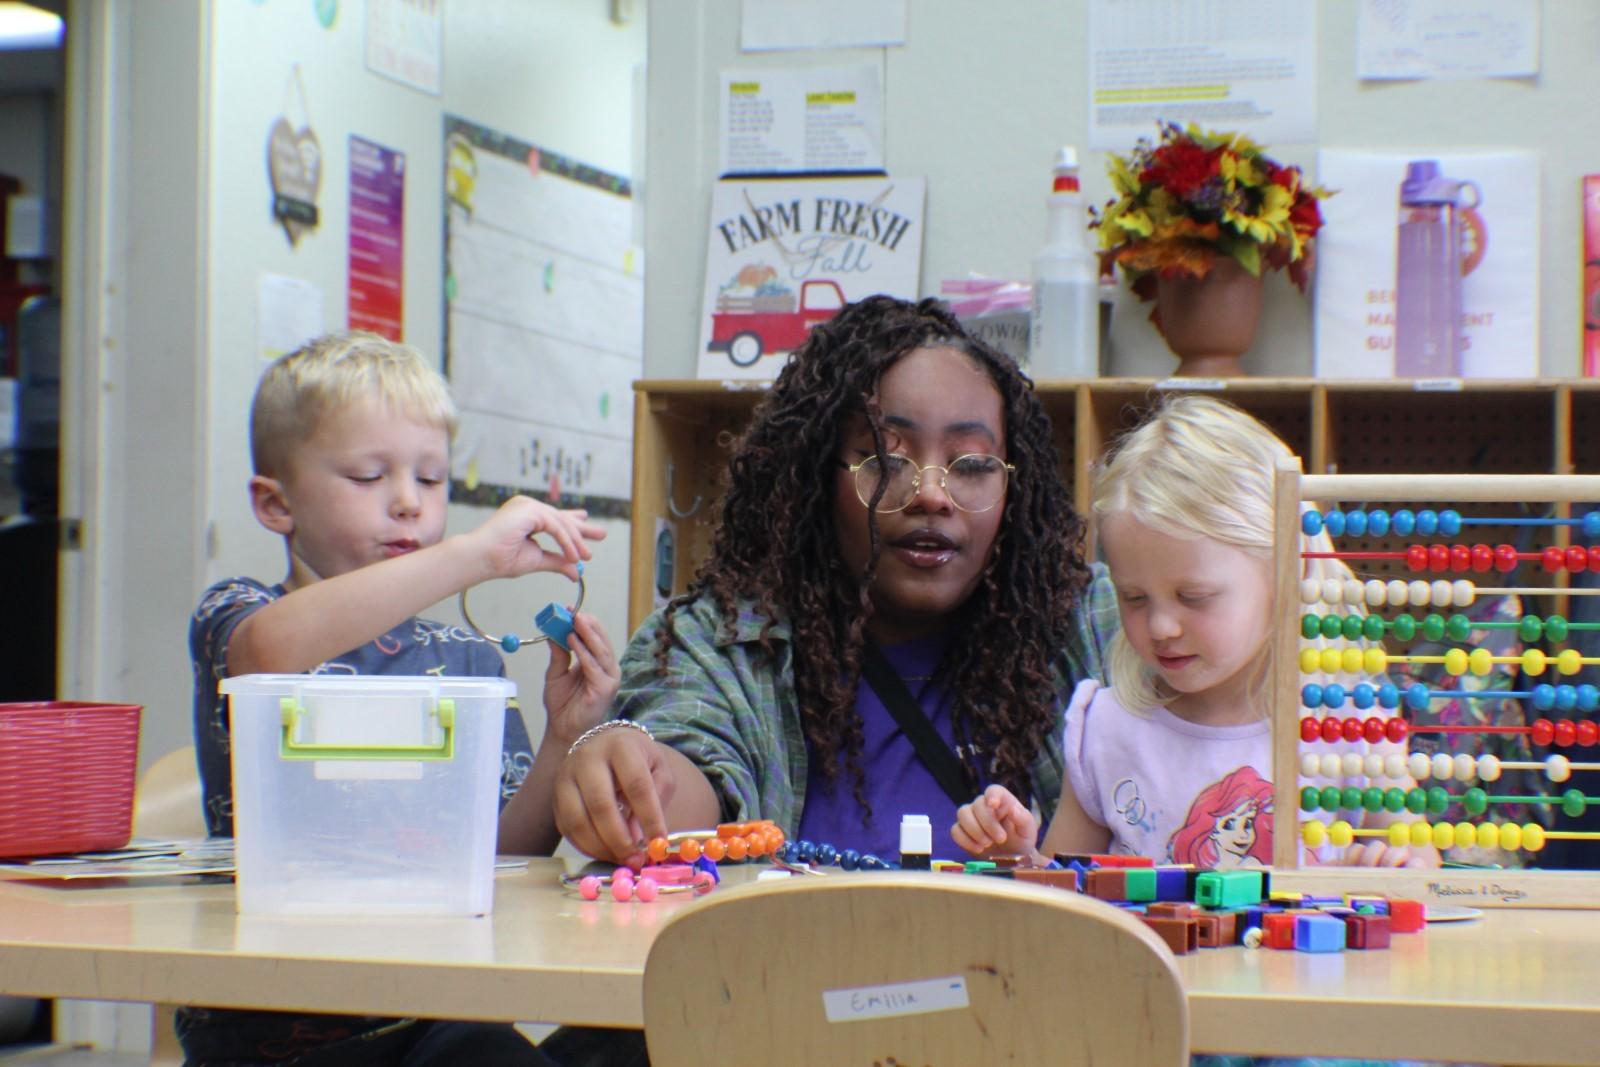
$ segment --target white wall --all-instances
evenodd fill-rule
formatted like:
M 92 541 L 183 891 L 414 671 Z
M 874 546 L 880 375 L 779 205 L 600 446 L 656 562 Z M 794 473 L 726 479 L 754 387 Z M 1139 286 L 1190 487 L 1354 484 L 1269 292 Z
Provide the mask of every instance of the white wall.
M 886 154 L 889 173 L 928 178 L 928 214 L 922 276 L 922 293 L 937 293 L 939 280 L 974 272 L 1024 279 L 1044 233 L 1044 194 L 1056 146 L 1087 143 L 1087 0 L 911 0 L 909 43 L 886 51 Z M 1600 114 L 1593 101 L 1600 44 L 1600 5 L 1590 0 L 1543 0 L 1543 68 L 1538 79 L 1386 84 L 1357 82 L 1354 73 L 1356 3 L 1322 0 L 1317 15 L 1319 140 L 1326 147 L 1437 150 L 1524 148 L 1542 152 L 1541 339 L 1544 373 L 1561 377 L 1578 373 L 1579 177 L 1599 170 Z M 843 63 L 862 56 L 848 51 L 741 55 L 738 50 L 740 0 L 656 0 L 651 24 L 647 255 L 653 264 L 681 264 L 682 270 L 653 272 L 646 297 L 646 375 L 653 378 L 693 377 L 709 193 L 715 175 L 718 72 L 723 68 Z M 1253 374 L 1310 375 L 1312 305 L 1280 275 L 1269 278 L 1262 328 L 1245 366 Z M 1148 308 L 1121 292 L 1112 328 L 1115 374 L 1165 376 L 1175 363 L 1147 321 Z M 1100 153 L 1084 160 L 1084 186 L 1092 203 L 1110 196 Z M 1314 169 L 1316 145 L 1269 145 L 1274 157 Z

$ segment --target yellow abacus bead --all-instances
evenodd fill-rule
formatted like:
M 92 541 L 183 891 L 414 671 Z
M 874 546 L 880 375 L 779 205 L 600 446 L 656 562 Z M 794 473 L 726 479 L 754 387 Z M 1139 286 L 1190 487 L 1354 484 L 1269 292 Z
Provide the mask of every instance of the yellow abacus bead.
M 1526 850 L 1532 852 L 1540 851 L 1546 843 L 1545 829 L 1537 823 L 1527 823 L 1522 826 L 1522 847 Z
M 1305 845 L 1310 848 L 1317 848 L 1326 842 L 1326 825 L 1319 820 L 1309 820 L 1302 825 L 1302 839 Z
M 1476 842 L 1479 848 L 1494 849 L 1499 847 L 1500 843 L 1499 825 L 1492 823 L 1480 823 L 1476 829 Z
M 1567 649 L 1560 652 L 1556 657 L 1557 670 L 1563 675 L 1570 675 L 1578 673 L 1583 667 L 1581 651 L 1575 649 Z
M 1423 847 L 1432 843 L 1432 827 L 1425 821 L 1420 820 L 1410 823 L 1410 845 L 1417 847 Z
M 1454 648 L 1447 651 L 1444 656 L 1444 664 L 1446 672 L 1453 676 L 1462 676 L 1468 671 L 1468 654 L 1464 649 Z
M 1385 673 L 1387 666 L 1387 653 L 1381 648 L 1372 648 L 1364 650 L 1362 668 L 1365 673 L 1374 675 Z
M 1455 845 L 1464 848 L 1472 848 L 1477 842 L 1476 827 L 1472 823 L 1462 822 L 1455 825 Z
M 1454 824 L 1442 821 L 1433 825 L 1432 830 L 1432 844 L 1437 849 L 1443 850 L 1452 847 L 1455 843 L 1455 829 Z
M 1337 820 L 1331 824 L 1327 831 L 1330 844 L 1341 848 L 1349 846 L 1354 841 L 1353 827 L 1347 820 Z
M 1473 649 L 1469 656 L 1469 667 L 1472 673 L 1477 676 L 1485 676 L 1491 673 L 1494 666 L 1493 653 L 1485 648 Z
M 1334 648 L 1328 648 L 1321 651 L 1320 664 L 1322 671 L 1329 673 L 1337 673 L 1340 669 L 1342 657 L 1341 650 Z
M 1363 661 L 1363 650 L 1357 646 L 1341 650 L 1341 669 L 1347 673 L 1356 673 L 1361 670 Z
M 1396 822 L 1388 825 L 1388 842 L 1391 847 L 1400 848 L 1407 847 L 1410 842 L 1410 829 L 1408 824 L 1401 822 Z
M 1300 653 L 1300 669 L 1302 673 L 1316 673 L 1321 669 L 1322 655 L 1322 650 L 1315 648 L 1303 648 Z
M 1522 847 L 1522 828 L 1516 823 L 1507 823 L 1500 826 L 1500 847 L 1507 851 L 1516 851 Z
M 1546 655 L 1541 649 L 1526 649 L 1521 656 L 1521 668 L 1523 672 L 1531 676 L 1537 676 L 1544 673 L 1547 663 Z

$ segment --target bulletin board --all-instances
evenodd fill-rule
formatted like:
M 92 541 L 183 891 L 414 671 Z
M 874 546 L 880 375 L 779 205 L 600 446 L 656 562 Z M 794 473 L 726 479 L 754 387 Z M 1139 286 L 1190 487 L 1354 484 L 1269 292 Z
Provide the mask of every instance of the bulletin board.
M 516 492 L 589 510 L 596 517 L 627 518 L 630 499 L 634 380 L 642 374 L 643 258 L 633 241 L 633 198 L 629 180 L 454 116 L 445 115 L 444 365 L 461 418 L 452 458 L 452 501 L 493 507 Z

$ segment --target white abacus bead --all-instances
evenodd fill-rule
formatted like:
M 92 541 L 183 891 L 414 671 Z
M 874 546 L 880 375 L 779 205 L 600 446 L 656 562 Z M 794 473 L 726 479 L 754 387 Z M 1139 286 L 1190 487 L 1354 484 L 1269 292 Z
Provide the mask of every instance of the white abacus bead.
M 1454 758 L 1454 777 L 1459 780 L 1465 781 L 1473 779 L 1476 768 L 1476 760 L 1470 754 L 1460 753 Z
M 1342 764 L 1340 755 L 1336 753 L 1326 753 L 1321 756 L 1321 776 L 1332 779 L 1340 777 Z
M 1389 604 L 1395 606 L 1405 606 L 1409 601 L 1409 588 L 1405 580 L 1393 579 L 1386 584 L 1387 598 Z
M 1433 778 L 1449 781 L 1453 776 L 1454 770 L 1454 758 L 1446 753 L 1437 753 L 1432 757 L 1430 770 Z
M 1364 758 L 1364 764 L 1363 768 L 1365 777 L 1372 779 L 1382 778 L 1385 774 L 1385 757 L 1377 753 L 1368 753 Z
M 1440 579 L 1431 582 L 1431 599 L 1433 604 L 1442 607 L 1451 606 L 1453 599 L 1453 592 L 1452 583 L 1448 580 Z
M 1360 605 L 1364 599 L 1364 584 L 1358 579 L 1352 578 L 1344 580 L 1344 602 L 1351 605 Z
M 1315 579 L 1308 578 L 1301 581 L 1300 586 L 1300 598 L 1302 603 L 1308 605 L 1320 603 L 1321 595 L 1321 583 Z
M 1387 603 L 1387 588 L 1384 581 L 1372 578 L 1365 583 L 1364 591 L 1366 604 L 1373 607 L 1381 607 Z
M 1337 605 L 1343 603 L 1343 583 L 1336 579 L 1328 579 L 1323 582 L 1321 592 L 1322 600 L 1328 604 Z
M 1402 779 L 1407 777 L 1408 769 L 1407 757 L 1400 753 L 1390 753 L 1384 757 L 1384 777 L 1391 779 Z
M 1468 607 L 1472 605 L 1475 599 L 1475 585 L 1472 581 L 1465 579 L 1459 579 L 1454 582 L 1453 599 L 1456 607 Z
M 1345 778 L 1355 778 L 1362 776 L 1364 765 L 1364 757 L 1358 752 L 1348 752 L 1342 758 L 1342 773 Z
M 1419 782 L 1427 780 L 1431 777 L 1432 762 L 1429 756 L 1423 753 L 1412 753 L 1407 760 L 1407 770 L 1411 778 Z
M 1301 777 L 1315 778 L 1320 776 L 1321 758 L 1317 752 L 1307 751 L 1301 756 Z
M 1432 591 L 1430 585 L 1426 580 L 1412 580 L 1408 585 L 1408 594 L 1412 604 L 1425 606 L 1430 604 Z
M 1500 760 L 1494 755 L 1483 755 L 1478 758 L 1477 765 L 1477 776 L 1480 782 L 1487 783 L 1497 781 L 1501 775 L 1501 769 Z
M 1548 757 L 1545 761 L 1545 773 L 1550 781 L 1559 783 L 1569 780 L 1571 776 L 1570 762 L 1568 758 L 1562 755 L 1555 754 Z

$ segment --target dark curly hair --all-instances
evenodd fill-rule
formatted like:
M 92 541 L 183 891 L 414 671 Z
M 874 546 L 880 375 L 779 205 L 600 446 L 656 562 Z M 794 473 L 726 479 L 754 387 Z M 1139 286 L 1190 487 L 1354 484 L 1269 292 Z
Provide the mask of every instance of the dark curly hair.
M 953 620 L 957 629 L 934 676 L 951 696 L 955 735 L 973 793 L 980 778 L 970 753 L 974 744 L 992 755 L 988 775 L 1026 800 L 1032 796 L 1028 771 L 1057 716 L 1052 664 L 1074 635 L 1073 617 L 1089 574 L 1083 557 L 1083 523 L 1066 496 L 1049 422 L 1030 382 L 1011 359 L 969 335 L 940 301 L 914 303 L 875 295 L 847 307 L 815 329 L 792 355 L 733 448 L 726 491 L 712 549 L 686 591 L 666 606 L 655 649 L 658 670 L 664 674 L 677 611 L 705 594 L 713 598 L 727 626 L 738 618 L 740 601 L 750 601 L 769 620 L 760 644 L 770 656 L 776 651 L 766 638 L 773 619 L 786 619 L 792 627 L 793 672 L 805 736 L 828 781 L 848 769 L 857 801 L 872 815 L 863 795 L 862 728 L 855 707 L 865 627 L 874 610 L 868 591 L 882 551 L 876 509 L 869 509 L 870 555 L 864 575 L 850 574 L 841 558 L 835 528 L 832 463 L 846 419 L 865 413 L 881 457 L 885 435 L 876 399 L 881 377 L 898 360 L 919 347 L 950 347 L 965 354 L 988 374 L 1002 397 L 1008 460 L 1016 464 L 992 558 L 977 588 Z

